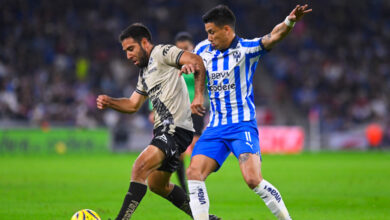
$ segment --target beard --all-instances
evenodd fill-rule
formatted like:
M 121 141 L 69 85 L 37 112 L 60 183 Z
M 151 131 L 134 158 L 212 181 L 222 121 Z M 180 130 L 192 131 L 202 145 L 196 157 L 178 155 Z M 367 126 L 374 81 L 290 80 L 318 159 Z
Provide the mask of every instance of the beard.
M 137 65 L 139 68 L 143 68 L 147 66 L 148 65 L 149 57 L 148 57 L 146 52 L 141 45 L 140 50 L 141 53 L 139 59 L 139 64 Z

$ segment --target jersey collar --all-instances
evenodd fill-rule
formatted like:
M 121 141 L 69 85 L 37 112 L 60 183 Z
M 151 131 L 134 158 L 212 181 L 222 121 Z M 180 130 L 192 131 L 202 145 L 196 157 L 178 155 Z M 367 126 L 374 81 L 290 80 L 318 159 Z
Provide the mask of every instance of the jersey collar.
M 221 50 L 219 50 L 223 53 L 229 49 L 233 48 L 232 49 L 237 47 L 237 45 L 239 41 L 239 37 L 236 35 L 232 41 L 229 47 L 225 49 Z

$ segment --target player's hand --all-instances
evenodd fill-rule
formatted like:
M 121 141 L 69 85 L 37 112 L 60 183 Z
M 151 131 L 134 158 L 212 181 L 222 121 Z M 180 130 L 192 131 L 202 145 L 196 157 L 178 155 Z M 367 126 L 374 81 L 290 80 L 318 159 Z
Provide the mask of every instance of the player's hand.
M 108 107 L 109 105 L 109 101 L 110 97 L 106 95 L 99 95 L 97 99 L 96 98 L 97 108 L 100 109 L 104 109 Z
M 195 65 L 191 64 L 186 64 L 182 66 L 179 72 L 180 77 L 183 73 L 186 74 L 194 74 L 196 70 L 197 69 Z
M 196 115 L 202 116 L 204 115 L 206 110 L 204 106 L 203 107 L 204 99 L 203 95 L 195 95 L 195 96 L 191 105 L 191 110 L 193 114 L 198 114 Z
M 288 17 L 289 20 L 293 22 L 296 22 L 302 19 L 304 15 L 311 12 L 313 10 L 311 9 L 307 9 L 308 7 L 308 5 L 306 4 L 302 6 L 298 5 L 293 9 Z

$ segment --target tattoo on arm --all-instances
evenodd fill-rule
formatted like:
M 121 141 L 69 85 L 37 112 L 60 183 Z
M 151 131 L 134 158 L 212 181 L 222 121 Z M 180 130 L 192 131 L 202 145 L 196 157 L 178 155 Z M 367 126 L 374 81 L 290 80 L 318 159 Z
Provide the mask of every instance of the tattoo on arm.
M 268 34 L 264 37 L 268 40 L 271 39 L 271 35 L 272 37 L 271 33 Z
M 245 162 L 249 159 L 250 153 L 242 153 L 244 154 L 240 154 L 239 157 L 239 163 L 241 164 Z

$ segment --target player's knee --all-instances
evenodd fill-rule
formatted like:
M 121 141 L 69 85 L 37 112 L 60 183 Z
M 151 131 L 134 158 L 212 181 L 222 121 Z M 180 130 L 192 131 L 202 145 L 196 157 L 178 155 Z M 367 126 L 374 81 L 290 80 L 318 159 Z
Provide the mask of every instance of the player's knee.
M 190 166 L 187 170 L 186 172 L 188 180 L 197 180 L 204 181 L 204 177 L 203 179 L 202 176 L 201 170 L 195 167 Z
M 146 179 L 145 175 L 147 170 L 146 169 L 146 163 L 143 161 L 141 161 L 137 160 L 133 165 L 132 171 L 132 175 L 131 175 L 133 180 L 137 180 L 139 181 L 145 179 L 146 181 Z
M 250 177 L 246 177 L 245 180 L 245 181 L 247 184 L 249 188 L 253 189 L 259 185 L 261 181 L 261 178 L 259 177 L 254 176 L 252 177 L 251 175 Z

